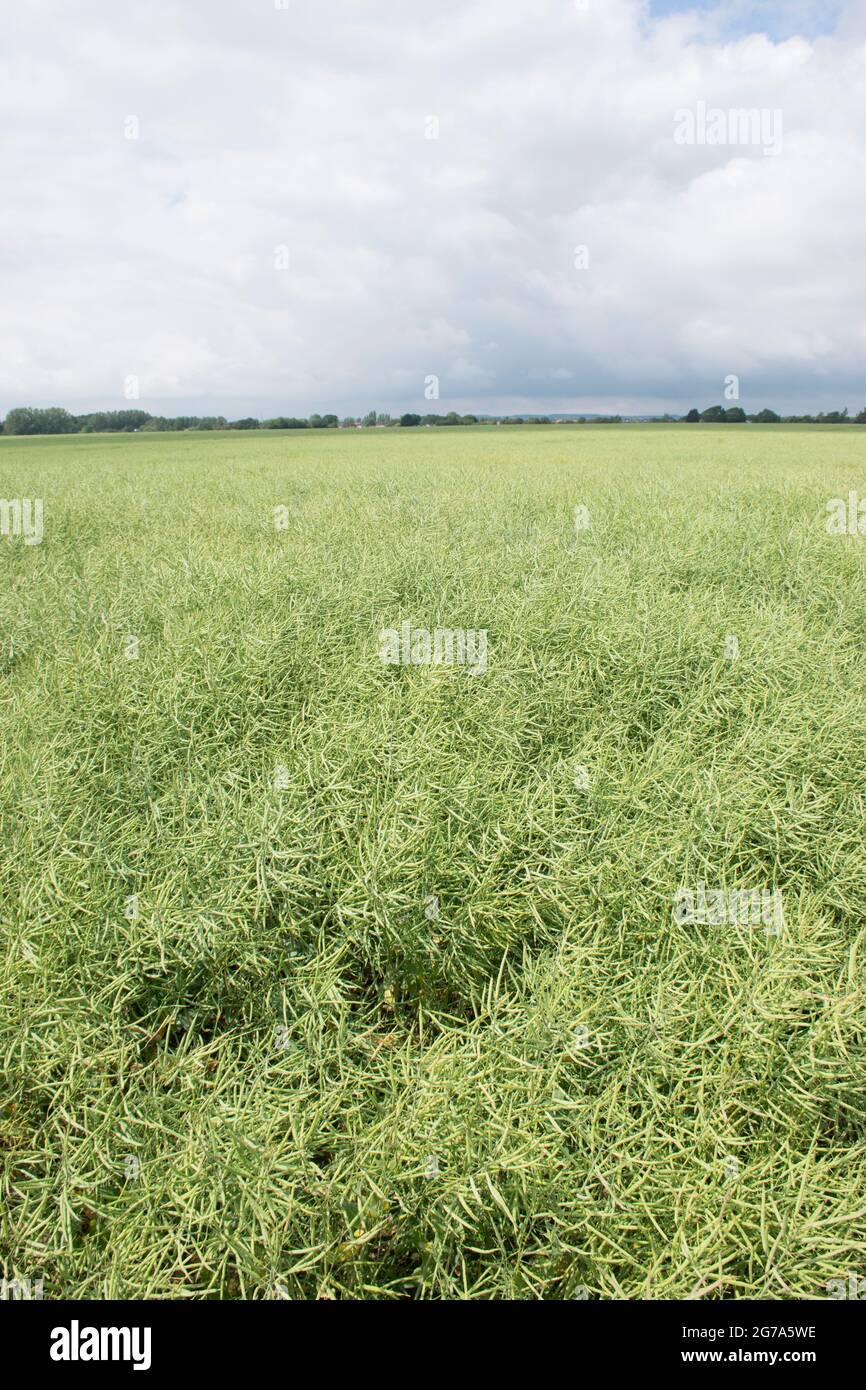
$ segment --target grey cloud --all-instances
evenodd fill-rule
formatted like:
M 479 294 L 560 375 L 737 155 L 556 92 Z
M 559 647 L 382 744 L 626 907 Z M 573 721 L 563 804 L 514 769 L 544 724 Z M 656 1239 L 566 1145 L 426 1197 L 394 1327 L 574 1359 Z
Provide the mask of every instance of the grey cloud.
M 79 14 L 48 0 L 32 0 L 8 21 L 0 93 L 6 135 L 3 165 L 0 412 L 20 403 L 62 403 L 79 408 L 121 406 L 123 377 L 136 373 L 148 409 L 247 412 L 424 408 L 424 378 L 441 377 L 441 409 L 664 409 L 719 399 L 726 374 L 740 374 L 745 405 L 865 404 L 866 294 L 862 257 L 866 202 L 862 141 L 866 40 L 860 7 L 848 6 L 837 37 L 730 35 L 731 6 L 655 20 L 639 0 L 595 0 L 584 15 L 568 0 L 447 0 L 433 8 L 371 0 L 274 8 L 270 0 L 118 7 L 95 0 Z M 723 109 L 759 106 L 783 111 L 785 145 L 776 159 L 755 148 L 676 145 L 673 114 L 700 101 Z M 575 269 L 575 246 L 589 246 L 589 268 Z M 140 120 L 140 139 L 124 139 L 124 120 Z M 289 269 L 276 268 L 275 247 L 288 247 Z M 439 139 L 425 139 L 425 121 L 439 121 Z

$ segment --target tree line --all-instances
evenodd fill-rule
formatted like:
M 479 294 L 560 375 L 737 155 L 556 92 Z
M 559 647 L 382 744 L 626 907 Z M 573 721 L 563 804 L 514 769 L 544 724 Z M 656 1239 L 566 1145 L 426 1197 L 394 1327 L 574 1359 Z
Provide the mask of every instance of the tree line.
M 268 419 L 246 417 L 232 421 L 222 416 L 158 416 L 139 409 L 93 412 L 77 416 L 61 407 L 21 407 L 10 410 L 2 426 L 3 433 L 10 435 L 31 435 L 115 432 L 153 432 L 194 430 L 319 429 L 390 427 L 425 425 L 473 425 L 479 423 L 478 417 L 450 412 L 446 415 L 424 415 L 406 414 L 399 418 L 374 410 L 361 417 L 339 417 L 335 414 L 314 414 L 307 418 L 280 416 Z
M 62 407 L 20 407 L 11 409 L 0 427 L 6 435 L 49 435 L 78 433 L 246 430 L 381 428 L 433 426 L 467 426 L 482 423 L 550 425 L 556 422 L 556 416 L 481 416 L 451 412 L 444 415 L 407 413 L 399 417 L 373 410 L 361 417 L 339 417 L 335 414 L 314 414 L 307 418 L 281 416 L 262 420 L 251 416 L 232 421 L 222 416 L 157 416 L 140 409 L 93 412 L 81 415 L 72 414 Z M 668 415 L 647 418 L 663 423 L 701 423 L 866 424 L 866 408 L 852 418 L 847 409 L 814 415 L 781 415 L 769 408 L 749 415 L 742 408 L 717 405 L 701 411 L 694 407 L 683 417 Z M 567 423 L 615 424 L 624 422 L 621 415 L 570 418 Z
M 814 415 L 793 415 L 783 416 L 768 408 L 754 414 L 748 414 L 740 407 L 725 408 L 717 404 L 701 412 L 693 407 L 684 418 L 687 423 L 707 422 L 714 423 L 739 423 L 748 422 L 764 424 L 776 423 L 835 424 L 866 424 L 866 408 L 857 415 L 851 418 L 847 409 Z

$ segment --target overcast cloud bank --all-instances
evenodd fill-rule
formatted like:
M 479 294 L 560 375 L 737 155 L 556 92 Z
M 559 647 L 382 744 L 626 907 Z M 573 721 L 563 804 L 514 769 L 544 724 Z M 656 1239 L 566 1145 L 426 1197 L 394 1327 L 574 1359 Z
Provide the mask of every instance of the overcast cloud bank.
M 866 6 L 823 6 L 833 32 L 821 34 L 815 6 L 763 7 L 768 33 L 749 33 L 749 6 L 719 6 L 656 18 L 641 0 L 442 0 L 434 7 L 377 0 L 160 2 L 121 7 L 98 0 L 73 9 L 57 0 L 29 0 L 8 14 L 0 77 L 3 160 L 0 414 L 19 404 L 62 404 L 73 410 L 123 408 L 135 377 L 141 406 L 152 411 L 266 415 L 318 411 L 659 411 L 722 400 L 725 378 L 737 374 L 744 408 L 819 409 L 866 404 L 866 123 Z M 683 140 L 683 112 L 713 111 L 770 113 L 759 128 L 773 134 L 778 112 L 780 144 Z M 424 396 L 431 375 L 440 383 L 437 403 Z

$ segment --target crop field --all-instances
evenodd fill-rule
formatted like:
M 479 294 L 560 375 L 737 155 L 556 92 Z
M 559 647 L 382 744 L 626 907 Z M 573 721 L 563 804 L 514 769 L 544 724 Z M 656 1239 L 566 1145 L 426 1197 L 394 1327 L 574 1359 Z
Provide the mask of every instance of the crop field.
M 4 1278 L 43 1280 L 45 1299 L 823 1299 L 866 1262 L 866 635 L 866 534 L 828 529 L 828 502 L 866 493 L 863 432 L 850 428 L 630 426 L 92 435 L 0 440 L 0 495 L 43 501 L 43 538 L 31 544 L 7 506 L 0 544 L 2 1057 L 0 1253 Z

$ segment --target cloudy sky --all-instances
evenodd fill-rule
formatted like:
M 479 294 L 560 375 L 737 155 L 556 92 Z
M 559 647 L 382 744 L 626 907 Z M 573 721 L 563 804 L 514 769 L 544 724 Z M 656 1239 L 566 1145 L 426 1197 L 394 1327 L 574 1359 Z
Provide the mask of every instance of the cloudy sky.
M 123 409 L 126 378 L 139 379 L 140 405 L 155 412 L 249 414 L 421 410 L 681 410 L 722 401 L 726 376 L 737 374 L 745 408 L 863 408 L 866 396 L 866 0 L 793 0 L 684 4 L 668 0 L 239 0 L 81 0 L 1 0 L 0 415 L 20 404 Z M 782 147 L 767 153 L 761 144 L 680 144 L 677 111 L 697 112 L 708 109 L 781 112 Z M 440 379 L 439 403 L 424 400 L 428 377 Z

